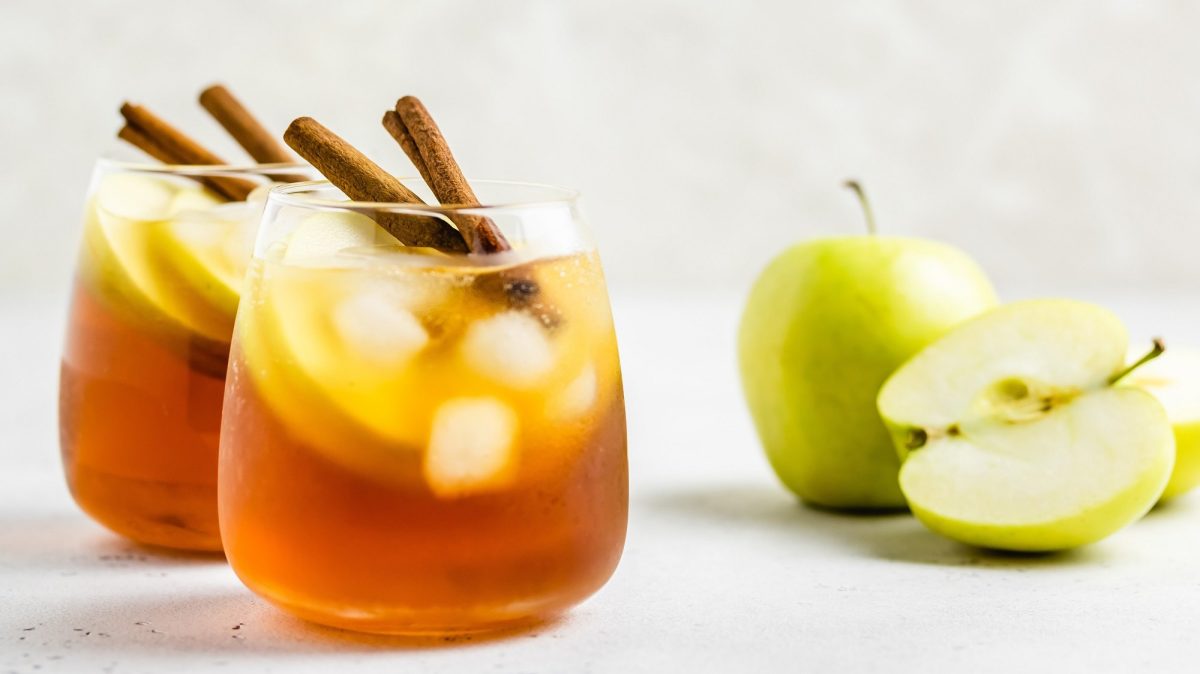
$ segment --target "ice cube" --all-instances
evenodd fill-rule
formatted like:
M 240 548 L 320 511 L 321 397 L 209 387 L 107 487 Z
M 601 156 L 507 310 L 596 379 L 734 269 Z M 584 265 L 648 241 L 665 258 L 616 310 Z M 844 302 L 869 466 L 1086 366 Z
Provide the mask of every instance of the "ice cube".
M 537 385 L 550 371 L 554 364 L 553 348 L 541 322 L 530 314 L 515 310 L 504 312 L 475 322 L 468 329 L 462 343 L 462 354 L 468 364 L 477 371 L 498 382 L 516 389 L 526 389 Z
M 513 444 L 518 424 L 516 414 L 498 399 L 486 398 L 455 398 L 442 404 L 437 411 L 433 420 L 429 442 L 423 465 L 425 479 L 435 494 L 444 497 L 452 497 L 502 486 L 512 478 L 514 464 Z
M 290 235 L 284 261 L 289 263 L 310 264 L 329 260 L 340 251 L 347 249 L 374 245 L 376 241 L 376 231 L 381 229 L 373 220 L 359 213 L 348 211 L 329 211 L 314 214 L 304 219 Z
M 571 380 L 558 396 L 550 404 L 550 409 L 554 417 L 563 420 L 567 420 L 576 418 L 588 411 L 595 403 L 597 392 L 597 379 L 594 366 L 589 362 L 575 378 Z
M 335 331 L 345 344 L 345 349 L 356 357 L 386 368 L 402 367 L 428 343 L 429 337 L 421 322 L 405 307 L 403 294 L 392 290 L 393 283 L 377 282 L 373 284 L 367 282 L 364 288 L 358 290 L 335 306 L 331 318 Z
M 180 188 L 171 201 L 169 209 L 171 217 L 183 213 L 206 212 L 222 204 L 222 200 L 212 193 L 197 185 Z
M 172 203 L 179 189 L 177 185 L 158 177 L 128 173 L 118 173 L 105 176 L 101 181 L 96 192 L 96 203 L 104 211 L 123 219 L 138 221 L 154 221 L 166 219 L 171 212 Z

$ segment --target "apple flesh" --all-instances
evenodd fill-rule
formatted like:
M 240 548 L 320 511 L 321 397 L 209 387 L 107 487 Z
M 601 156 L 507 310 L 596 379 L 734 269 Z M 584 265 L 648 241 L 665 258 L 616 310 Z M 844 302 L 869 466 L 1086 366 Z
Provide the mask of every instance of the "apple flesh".
M 199 185 L 152 176 L 133 174 L 110 174 L 100 181 L 85 224 L 85 244 L 90 252 L 88 270 L 100 286 L 115 289 L 137 312 L 161 316 L 166 322 L 215 343 L 227 343 L 232 329 L 243 273 L 251 254 L 249 243 L 255 229 L 255 205 L 225 204 Z
M 738 346 L 742 381 L 748 405 L 770 463 L 783 483 L 804 501 L 820 506 L 844 509 L 897 509 L 906 506 L 897 481 L 899 462 L 874 403 L 880 387 L 891 372 L 914 353 L 961 322 L 995 305 L 995 293 L 983 272 L 968 256 L 949 246 L 926 240 L 893 237 L 859 236 L 818 240 L 794 246 L 772 261 L 754 285 L 741 321 Z
M 1160 497 L 1174 462 L 1174 441 L 1164 408 L 1154 397 L 1137 387 L 1111 384 L 1124 369 L 1128 340 L 1124 327 L 1113 314 L 1095 305 L 1065 300 L 1036 300 L 1005 305 L 966 323 L 918 353 L 890 377 L 879 394 L 879 409 L 902 459 L 899 484 L 914 514 L 930 529 L 956 540 L 983 547 L 1016 551 L 1049 551 L 1066 549 L 1098 541 L 1141 517 Z
M 1200 351 L 1172 344 L 1169 349 L 1160 357 L 1144 365 L 1121 382 L 1141 388 L 1152 394 L 1163 404 L 1172 427 L 1176 446 L 1176 458 L 1173 471 L 1160 500 L 1165 501 L 1184 494 L 1200 484 Z

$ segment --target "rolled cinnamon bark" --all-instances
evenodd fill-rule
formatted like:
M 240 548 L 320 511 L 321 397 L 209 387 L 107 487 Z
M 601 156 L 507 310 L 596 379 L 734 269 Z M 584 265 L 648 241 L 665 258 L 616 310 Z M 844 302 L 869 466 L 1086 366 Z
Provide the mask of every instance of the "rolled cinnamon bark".
M 383 124 L 410 158 L 441 204 L 458 206 L 479 206 L 479 201 L 465 178 L 446 141 L 427 109 L 415 96 L 405 96 L 397 101 L 394 110 L 384 115 Z M 461 213 L 450 215 L 472 252 L 486 254 L 511 250 L 511 246 L 491 219 L 483 216 Z
M 142 106 L 125 102 L 119 110 L 127 125 L 117 133 L 119 137 L 133 144 L 157 159 L 171 164 L 190 165 L 225 165 L 223 160 Z M 196 179 L 231 201 L 243 201 L 257 186 L 253 181 L 229 177 L 203 176 Z
M 385 128 L 401 146 L 441 204 L 459 206 L 479 206 L 479 202 L 452 153 L 447 142 L 425 106 L 414 96 L 405 96 L 397 101 L 394 109 L 385 113 L 382 121 Z M 561 316 L 555 308 L 540 302 L 540 287 L 527 268 L 518 266 L 483 278 L 482 283 L 489 286 L 486 292 L 502 295 L 510 306 L 531 309 L 548 327 L 561 323 Z M 495 223 L 489 217 L 464 213 L 454 213 L 449 215 L 474 253 L 485 254 L 511 251 L 511 246 Z
M 238 143 L 258 163 L 294 163 L 296 159 L 276 136 L 265 128 L 225 86 L 216 84 L 202 91 L 199 97 L 199 103 Z M 277 174 L 269 177 L 280 182 L 299 182 L 309 179 L 308 176 L 295 174 Z
M 334 133 L 311 118 L 303 116 L 293 121 L 284 134 L 284 141 L 354 201 L 422 204 L 422 200 L 398 180 Z M 447 252 L 460 253 L 469 252 L 463 236 L 456 229 L 437 217 L 378 211 L 376 221 L 405 245 L 436 248 Z
M 218 122 L 246 151 L 256 161 L 262 163 L 286 163 L 294 161 L 293 157 L 276 137 L 265 129 L 259 121 L 222 85 L 218 84 L 209 87 L 201 92 L 198 99 L 201 106 L 213 116 Z

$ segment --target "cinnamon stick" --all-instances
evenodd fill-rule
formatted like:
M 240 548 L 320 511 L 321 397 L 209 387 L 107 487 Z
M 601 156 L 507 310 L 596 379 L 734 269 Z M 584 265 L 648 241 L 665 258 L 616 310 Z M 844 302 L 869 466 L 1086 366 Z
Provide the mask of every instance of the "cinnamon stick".
M 478 206 L 479 202 L 453 156 L 448 144 L 428 111 L 416 97 L 406 96 L 397 102 L 394 110 L 386 112 L 382 121 L 385 128 L 401 146 L 442 205 Z M 539 301 L 540 286 L 527 270 L 517 267 L 481 277 L 485 292 L 501 294 L 511 307 L 527 307 L 548 326 L 556 326 L 561 320 L 561 314 L 554 308 Z M 511 250 L 511 246 L 494 222 L 489 217 L 462 213 L 449 215 L 467 241 L 473 253 L 493 253 Z
M 204 89 L 199 96 L 199 103 L 247 152 L 258 163 L 289 163 L 295 160 L 286 149 L 223 85 L 217 84 Z
M 164 148 L 160 146 L 151 138 L 134 127 L 124 124 L 117 134 L 120 139 L 124 140 L 137 147 L 150 156 L 164 163 L 176 163 L 174 156 Z
M 428 168 L 415 143 L 397 112 L 393 110 L 389 110 L 384 113 L 382 121 L 384 127 L 401 147 L 419 173 L 426 185 L 433 185 L 433 180 L 429 173 Z
M 226 162 L 142 106 L 125 102 L 119 110 L 127 125 L 117 133 L 119 137 L 139 147 L 155 158 L 171 164 L 194 165 L 220 165 Z M 257 186 L 254 182 L 238 178 L 209 176 L 195 178 L 230 201 L 243 201 Z
M 297 160 L 276 137 L 262 125 L 236 97 L 223 85 L 215 84 L 202 91 L 199 96 L 199 103 L 238 143 L 258 163 L 293 163 Z M 271 175 L 273 179 L 283 182 L 299 182 L 307 180 L 309 176 L 299 175 Z
M 442 205 L 479 206 L 479 201 L 463 174 L 440 130 L 423 104 L 414 96 L 405 96 L 397 101 L 395 109 L 384 116 L 383 124 L 410 158 L 437 198 Z M 510 245 L 493 221 L 488 217 L 459 213 L 450 216 L 467 242 L 471 252 L 485 254 L 512 250 Z
M 310 163 L 352 200 L 364 201 L 422 204 L 422 200 L 398 180 L 334 133 L 310 117 L 302 117 L 293 121 L 284 134 L 286 144 Z M 433 247 L 447 252 L 462 253 L 469 251 L 463 235 L 445 222 L 435 217 L 385 212 L 378 212 L 376 221 L 404 244 L 410 246 Z

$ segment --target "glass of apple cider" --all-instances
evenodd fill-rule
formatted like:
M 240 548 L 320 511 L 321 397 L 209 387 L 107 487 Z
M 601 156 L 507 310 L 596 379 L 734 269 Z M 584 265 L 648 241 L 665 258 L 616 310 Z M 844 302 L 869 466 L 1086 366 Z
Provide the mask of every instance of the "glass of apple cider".
M 251 167 L 144 165 L 102 159 L 97 165 L 89 191 L 61 368 L 60 391 L 60 441 L 65 473 L 72 494 L 82 509 L 111 530 L 142 543 L 193 550 L 219 550 L 216 491 L 219 421 L 229 347 L 243 276 L 252 256 L 255 233 L 273 174 L 311 174 L 311 168 L 289 165 L 260 165 Z M 223 192 L 244 196 L 237 201 Z
M 255 592 L 301 618 L 348 629 L 404 635 L 480 631 L 553 616 L 585 599 L 605 583 L 618 563 L 625 537 L 628 499 L 625 413 L 617 349 L 603 272 L 572 191 L 542 186 L 472 181 L 485 206 L 471 208 L 351 202 L 327 182 L 279 186 L 270 193 L 236 326 L 222 422 L 219 490 L 221 533 L 227 557 L 238 576 Z M 455 218 L 469 215 L 491 218 L 512 245 L 512 250 L 488 255 L 456 255 L 401 245 L 377 223 L 383 217 Z M 413 192 L 428 194 L 419 180 L 405 181 Z

